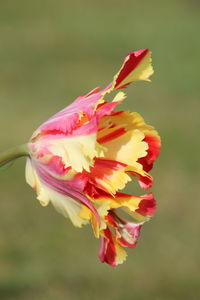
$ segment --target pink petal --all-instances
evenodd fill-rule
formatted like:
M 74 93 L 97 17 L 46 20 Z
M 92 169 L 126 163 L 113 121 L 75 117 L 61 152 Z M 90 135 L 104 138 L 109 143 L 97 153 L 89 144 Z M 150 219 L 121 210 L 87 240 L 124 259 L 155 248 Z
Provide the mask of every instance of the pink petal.
M 37 163 L 33 163 L 33 165 L 37 172 L 39 176 L 39 177 L 44 183 L 45 184 L 59 193 L 70 197 L 76 200 L 89 208 L 95 216 L 100 227 L 101 223 L 101 220 L 99 215 L 91 201 L 85 196 L 83 192 L 81 192 L 84 188 L 87 181 L 87 178 L 82 174 L 76 176 L 78 177 L 74 179 L 76 180 L 64 180 L 58 179 L 52 176 L 44 166 L 40 164 L 40 165 L 36 162 Z
M 84 113 L 90 118 L 93 116 L 95 107 L 98 100 L 102 97 L 102 93 L 95 93 L 93 94 L 89 94 L 85 96 L 81 96 L 77 98 L 74 102 L 56 114 L 49 119 L 40 126 L 33 135 L 32 138 L 33 138 L 42 132 L 46 134 L 53 133 L 57 132 L 58 133 L 70 134 L 77 126 L 79 119 L 79 117 L 80 113 Z

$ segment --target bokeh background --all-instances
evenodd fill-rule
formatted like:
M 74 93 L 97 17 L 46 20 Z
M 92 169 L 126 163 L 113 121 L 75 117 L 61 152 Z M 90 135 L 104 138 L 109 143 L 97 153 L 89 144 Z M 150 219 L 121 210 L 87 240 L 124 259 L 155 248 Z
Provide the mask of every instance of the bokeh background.
M 24 180 L 24 168 L 25 162 L 23 158 L 0 171 L 0 299 L 58 299 L 83 300 L 94 299 L 127 300 L 132 299 L 143 300 L 200 299 L 200 248 L 199 154 L 199 114 L 200 106 L 198 98 L 199 86 L 199 61 L 200 43 L 199 38 L 200 2 L 196 0 L 151 1 L 77 0 L 70 1 L 54 0 L 42 1 L 0 0 L 0 116 L 1 140 L 0 151 L 27 141 L 34 130 L 47 118 L 68 104 L 78 96 L 86 93 L 97 86 L 105 86 L 119 68 L 124 57 L 128 52 L 147 47 L 153 51 L 153 64 L 156 71 L 151 84 L 142 82 L 131 85 L 127 91 L 128 96 L 122 107 L 141 113 L 147 122 L 153 125 L 159 130 L 163 144 L 161 154 L 152 173 L 155 178 L 155 184 L 152 190 L 156 196 L 158 207 L 155 217 L 143 228 L 141 237 L 136 249 L 128 251 L 128 259 L 123 265 L 113 268 L 99 262 L 97 256 L 100 241 L 95 239 L 89 226 L 80 230 L 75 228 L 50 206 L 42 208 L 36 199 L 34 193 Z M 128 187 L 129 192 L 139 195 L 145 193 L 133 184 Z

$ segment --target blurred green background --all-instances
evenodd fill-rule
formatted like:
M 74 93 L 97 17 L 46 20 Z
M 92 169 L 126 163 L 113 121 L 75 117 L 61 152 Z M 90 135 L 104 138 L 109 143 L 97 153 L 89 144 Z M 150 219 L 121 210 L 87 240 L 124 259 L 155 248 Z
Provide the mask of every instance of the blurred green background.
M 153 64 L 156 72 L 152 79 L 152 83 L 139 82 L 133 85 L 126 91 L 128 96 L 122 107 L 140 112 L 147 122 L 155 126 L 160 133 L 163 145 L 161 155 L 152 173 L 155 178 L 155 184 L 152 190 L 158 202 L 157 212 L 153 220 L 143 227 L 141 238 L 136 249 L 128 251 L 128 259 L 123 265 L 113 268 L 99 262 L 97 255 L 100 242 L 95 239 L 89 226 L 80 230 L 75 228 L 50 206 L 42 208 L 36 199 L 34 193 L 24 180 L 24 158 L 0 172 L 0 299 L 60 299 L 81 300 L 94 299 L 127 300 L 132 299 L 143 300 L 200 299 L 200 257 L 199 218 L 200 214 L 199 187 L 199 139 L 197 134 L 200 104 L 197 99 L 199 88 L 199 63 L 200 43 L 199 38 L 200 2 L 196 0 L 142 1 L 125 0 L 121 2 L 110 0 L 105 1 L 79 0 L 70 1 L 54 0 L 44 1 L 0 0 L 0 106 L 1 150 L 26 142 L 34 130 L 48 117 L 67 105 L 78 96 L 86 93 L 97 86 L 104 87 L 119 68 L 124 57 L 128 52 L 147 47 L 153 51 Z M 144 194 L 133 184 L 128 191 L 135 194 Z

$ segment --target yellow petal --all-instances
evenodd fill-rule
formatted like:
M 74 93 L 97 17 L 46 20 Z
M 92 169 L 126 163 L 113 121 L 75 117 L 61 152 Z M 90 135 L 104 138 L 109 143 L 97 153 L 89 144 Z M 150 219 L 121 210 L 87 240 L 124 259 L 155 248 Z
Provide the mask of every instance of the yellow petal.
M 147 54 L 138 66 L 126 77 L 124 79 L 120 84 L 120 87 L 125 85 L 131 82 L 137 81 L 139 80 L 150 81 L 149 78 L 153 73 L 153 68 L 151 64 L 152 59 L 151 58 L 151 52 L 148 52 Z M 118 74 L 114 77 L 117 78 Z
M 126 259 L 127 255 L 126 251 L 122 248 L 116 240 L 115 238 L 114 245 L 115 243 L 116 255 L 116 264 L 119 265 L 117 264 L 122 264 Z
M 144 136 L 144 135 L 141 130 L 136 129 L 135 130 L 129 131 L 115 139 L 106 143 L 104 143 L 104 146 L 108 149 L 105 153 L 105 158 L 106 158 L 118 161 L 126 164 L 131 166 L 135 166 L 138 165 L 137 160 L 142 157 L 146 156 L 147 154 L 146 150 L 148 149 L 148 146 L 146 142 L 143 142 Z
M 52 140 L 49 149 L 53 155 L 61 156 L 66 168 L 67 167 L 71 166 L 74 171 L 80 172 L 84 169 L 88 171 L 90 167 L 93 163 L 93 158 L 103 156 L 103 151 L 101 147 L 97 144 L 96 139 L 96 134 L 90 134 L 92 135 L 73 137 L 69 137 L 60 139 L 56 139 Z
M 82 208 L 82 205 L 78 202 L 71 198 L 65 195 L 63 195 L 49 188 L 47 188 L 51 202 L 57 211 L 67 218 L 69 218 L 73 224 L 73 225 L 77 227 L 81 227 L 83 225 L 88 223 L 88 220 L 86 220 L 80 217 L 79 214 Z
M 37 194 L 37 198 L 42 206 L 47 206 L 50 200 L 48 192 L 47 192 L 45 187 L 40 180 L 37 174 L 37 173 L 33 167 L 30 159 L 27 159 L 26 166 L 25 175 L 27 183 L 35 190 Z

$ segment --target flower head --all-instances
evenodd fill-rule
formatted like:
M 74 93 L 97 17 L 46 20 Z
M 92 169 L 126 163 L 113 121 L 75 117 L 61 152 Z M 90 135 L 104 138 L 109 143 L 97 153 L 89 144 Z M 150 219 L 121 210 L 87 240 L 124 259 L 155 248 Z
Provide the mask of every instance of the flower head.
M 74 102 L 42 124 L 33 134 L 28 145 L 29 149 L 29 156 L 26 167 L 26 180 L 36 192 L 37 198 L 43 206 L 51 202 L 58 211 L 70 219 L 75 226 L 80 227 L 84 224 L 91 223 L 96 238 L 101 238 L 101 246 L 99 254 L 100 260 L 114 266 L 124 261 L 126 254 L 124 247 L 135 248 L 142 224 L 152 216 L 155 209 L 155 201 L 152 194 L 147 194 L 139 197 L 126 194 L 120 192 L 132 178 L 137 180 L 143 190 L 152 186 L 152 178 L 148 173 L 159 153 L 160 139 L 154 128 L 146 124 L 143 119 L 138 113 L 125 111 L 115 111 L 116 106 L 125 99 L 125 94 L 119 90 L 125 88 L 132 82 L 139 80 L 148 81 L 153 72 L 151 64 L 151 52 L 147 49 L 128 53 L 121 68 L 109 85 L 102 90 L 96 88 L 86 95 L 78 97 Z M 128 222 L 121 217 L 120 210 L 125 212 L 132 218 L 132 222 Z M 106 94 L 117 91 L 112 102 L 106 102 Z

